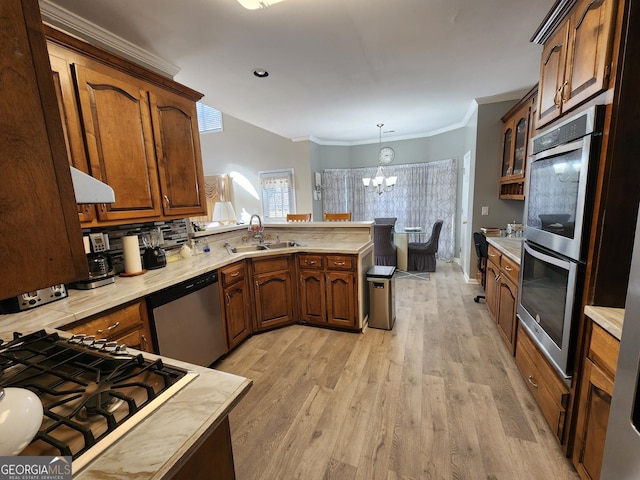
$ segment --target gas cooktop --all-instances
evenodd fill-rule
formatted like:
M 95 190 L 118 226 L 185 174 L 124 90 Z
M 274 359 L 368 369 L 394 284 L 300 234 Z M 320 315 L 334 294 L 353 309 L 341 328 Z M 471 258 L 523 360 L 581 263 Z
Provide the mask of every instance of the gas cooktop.
M 72 456 L 74 474 L 100 453 L 197 376 L 196 373 L 165 364 L 162 360 L 147 359 L 141 354 L 130 354 L 123 345 L 84 335 L 77 335 L 67 338 L 42 330 L 26 335 L 15 333 L 13 340 L 0 345 L 0 387 L 25 387 L 37 394 L 42 402 L 44 413 L 41 427 L 37 435 L 21 454 L 34 456 L 51 455 Z

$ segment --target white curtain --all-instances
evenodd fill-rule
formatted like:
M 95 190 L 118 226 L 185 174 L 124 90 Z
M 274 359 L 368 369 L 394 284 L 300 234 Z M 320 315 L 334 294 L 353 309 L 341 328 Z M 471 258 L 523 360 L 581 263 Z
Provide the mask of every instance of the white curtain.
M 353 221 L 371 220 L 376 217 L 397 217 L 396 229 L 401 229 L 405 227 L 421 227 L 427 232 L 417 241 L 426 242 L 434 223 L 440 219 L 444 222 L 440 236 L 437 257 L 449 261 L 453 259 L 455 247 L 455 221 L 457 194 L 457 163 L 456 158 L 425 163 L 382 167 L 386 176 L 398 176 L 397 182 L 392 191 L 380 194 L 369 192 L 363 187 L 362 178 L 375 176 L 376 167 L 349 169 L 327 169 L 323 171 L 323 209 L 326 213 L 351 211 Z

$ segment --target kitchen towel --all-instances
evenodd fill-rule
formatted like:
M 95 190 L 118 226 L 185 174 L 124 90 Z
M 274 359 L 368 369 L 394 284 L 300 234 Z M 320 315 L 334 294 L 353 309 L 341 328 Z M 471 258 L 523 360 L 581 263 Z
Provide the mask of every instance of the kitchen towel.
M 130 274 L 138 273 L 142 271 L 142 266 L 140 252 L 139 241 L 137 235 L 129 235 L 122 238 L 125 273 Z

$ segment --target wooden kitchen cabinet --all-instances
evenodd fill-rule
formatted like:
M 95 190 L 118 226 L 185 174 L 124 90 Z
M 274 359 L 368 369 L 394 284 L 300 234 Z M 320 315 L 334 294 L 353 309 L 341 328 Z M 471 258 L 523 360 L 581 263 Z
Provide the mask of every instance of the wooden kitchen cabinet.
M 219 269 L 219 277 L 222 287 L 221 292 L 226 334 L 227 351 L 234 348 L 251 335 L 251 327 L 250 296 L 247 280 L 245 261 L 241 261 Z
M 300 317 L 303 322 L 317 325 L 337 327 L 352 330 L 357 328 L 357 293 L 356 258 L 348 255 L 322 255 L 298 254 L 297 258 L 300 281 Z
M 71 66 L 63 56 L 58 56 L 50 50 L 49 58 L 51 66 L 63 130 L 68 159 L 70 165 L 85 173 L 90 174 L 90 170 L 85 150 L 80 117 L 75 97 L 71 70 Z M 90 222 L 96 219 L 95 206 L 91 204 L 76 205 L 80 222 Z
M 500 334 L 512 355 L 515 354 L 517 327 L 517 309 L 518 287 L 519 265 L 492 245 L 488 245 L 488 259 L 486 268 L 485 299 L 488 311 L 496 323 Z
M 588 321 L 587 341 L 588 349 L 581 376 L 580 393 L 580 398 L 577 411 L 577 422 L 572 459 L 574 465 L 581 478 L 587 480 L 598 480 L 600 476 L 610 408 L 619 349 L 619 341 L 596 323 Z
M 110 185 L 114 189 L 116 203 L 97 205 L 94 216 L 92 207 L 84 205 L 80 220 L 86 225 L 108 225 L 206 215 L 206 200 L 196 109 L 195 103 L 202 95 L 170 80 L 64 34 L 47 26 L 48 47 L 55 76 L 60 84 L 61 114 L 68 125 L 67 136 L 70 161 L 79 169 Z M 74 111 L 79 112 L 81 121 L 76 122 L 73 116 Z M 86 157 L 83 167 L 82 152 Z M 80 123 L 79 133 L 75 123 Z
M 562 444 L 565 429 L 567 409 L 569 398 L 569 389 L 557 375 L 552 367 L 535 345 L 524 328 L 520 328 L 517 337 L 517 345 L 515 355 L 517 366 L 528 387 L 552 431 Z
M 158 90 L 150 93 L 150 100 L 158 170 L 164 215 L 189 217 L 206 214 L 206 200 L 197 115 L 195 103 L 172 93 Z
M 251 262 L 253 274 L 253 303 L 255 307 L 254 331 L 261 331 L 293 323 L 295 319 L 294 310 L 295 300 L 292 281 L 292 264 L 290 255 L 259 258 L 254 258 Z
M 513 356 L 515 354 L 517 327 L 517 310 L 519 265 L 505 255 L 502 255 L 500 262 L 500 274 L 498 298 L 497 322 L 498 330 Z
M 617 0 L 578 0 L 565 19 L 544 43 L 540 71 L 538 115 L 536 122 L 538 129 L 570 110 L 608 88 L 612 70 L 613 33 Z
M 501 253 L 492 245 L 488 245 L 488 255 L 486 267 L 485 300 L 487 308 L 491 316 L 495 321 L 497 317 L 498 307 L 498 298 L 499 294 L 498 285 L 500 274 L 500 265 Z
M 532 113 L 536 99 L 537 85 L 519 102 L 502 117 L 503 127 L 501 173 L 499 199 L 524 200 L 525 196 L 525 184 L 526 162 L 530 135 L 532 131 L 531 126 Z
M 161 216 L 162 211 L 148 94 L 141 82 L 123 73 L 97 65 L 87 66 L 75 64 L 74 68 L 81 112 L 92 176 L 111 186 L 115 193 L 115 203 L 100 205 L 97 213 L 100 220 L 130 221 L 136 219 Z
M 0 98 L 0 151 L 3 181 L 0 191 L 1 218 L 0 225 L 0 237 L 2 244 L 0 251 L 0 299 L 9 298 L 26 292 L 87 278 L 88 272 L 61 123 L 38 4 L 35 0 L 7 0 L 0 3 L 0 16 L 3 20 L 3 27 L 0 31 L 0 70 L 2 74 L 2 94 Z
M 94 335 L 98 339 L 102 338 L 119 343 L 138 350 L 153 353 L 147 308 L 145 301 L 141 299 L 128 304 L 80 321 L 64 327 L 63 330 L 76 334 Z

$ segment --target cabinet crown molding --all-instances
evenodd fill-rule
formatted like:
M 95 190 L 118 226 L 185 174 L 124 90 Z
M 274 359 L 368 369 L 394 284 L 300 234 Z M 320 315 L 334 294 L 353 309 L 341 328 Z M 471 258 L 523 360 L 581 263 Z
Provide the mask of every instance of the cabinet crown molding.
M 542 22 L 536 30 L 530 40 L 532 42 L 538 44 L 544 44 L 564 18 L 571 8 L 573 7 L 577 0 L 556 0 L 554 4 Z
M 180 72 L 180 68 L 165 60 L 137 46 L 132 43 L 65 9 L 48 0 L 39 0 L 42 19 L 45 24 L 61 29 L 67 33 L 124 57 L 159 74 L 173 78 Z

